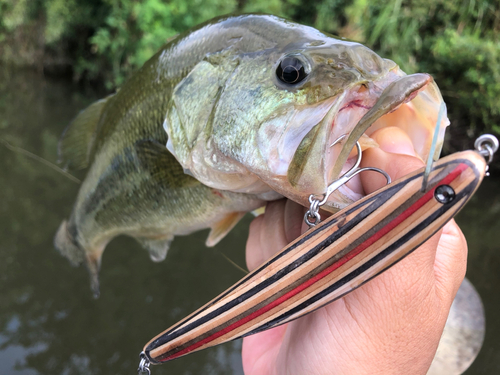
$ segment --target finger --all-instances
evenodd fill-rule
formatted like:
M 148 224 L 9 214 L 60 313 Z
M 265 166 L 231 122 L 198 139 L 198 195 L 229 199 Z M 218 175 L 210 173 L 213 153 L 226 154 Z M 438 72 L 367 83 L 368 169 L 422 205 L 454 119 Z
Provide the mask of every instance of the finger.
M 264 257 L 264 261 L 270 258 L 283 247 L 287 244 L 285 229 L 285 208 L 287 200 L 285 199 L 280 199 L 280 200 L 269 202 L 266 207 L 266 210 L 264 214 L 264 220 L 260 232 L 260 241 Z
M 264 214 L 254 219 L 250 225 L 246 249 L 246 260 L 248 269 L 252 271 L 267 260 L 284 246 L 287 242 L 285 231 L 284 215 L 286 200 L 273 201 L 268 203 Z
M 249 227 L 249 233 L 246 245 L 246 261 L 247 267 L 251 272 L 258 267 L 264 260 L 264 256 L 263 251 L 260 245 L 260 233 L 263 221 L 265 216 L 261 215 L 254 219 L 251 223 Z
M 371 137 L 376 141 L 381 149 L 388 153 L 395 154 L 406 155 L 415 157 L 419 158 L 414 150 L 413 143 L 408 134 L 399 128 L 395 127 L 385 127 L 374 132 Z
M 393 127 L 378 130 L 370 136 L 379 144 L 379 148 L 371 148 L 364 151 L 361 167 L 375 167 L 383 170 L 390 175 L 392 180 L 400 178 L 424 166 L 420 158 L 416 157 L 411 139 L 408 136 L 403 130 Z M 366 193 L 369 194 L 385 185 L 386 181 L 385 177 L 375 172 L 365 172 L 360 175 L 363 187 Z
M 296 239 L 302 232 L 302 227 L 304 223 L 303 219 L 305 211 L 304 207 L 288 199 L 285 206 L 284 219 L 285 235 L 287 243 L 289 243 Z
M 272 369 L 276 364 L 276 359 L 278 356 L 288 324 L 285 324 L 254 335 L 248 336 L 243 339 L 242 354 L 242 358 L 244 373 L 247 375 L 264 375 L 272 373 Z
M 465 276 L 467 260 L 467 243 L 464 235 L 453 219 L 444 226 L 436 254 L 434 268 L 437 292 L 441 300 L 451 303 L 458 290 Z
M 382 129 L 372 134 L 372 138 L 379 144 L 379 148 L 373 148 L 366 150 L 363 154 L 362 166 L 365 167 L 369 166 L 379 168 L 385 171 L 395 180 L 404 176 L 423 166 L 422 160 L 410 154 L 415 155 L 412 142 L 406 134 L 402 130 L 395 128 L 388 129 Z M 436 249 L 439 239 L 439 235 L 435 235 L 427 242 L 396 266 L 397 267 L 390 273 L 396 273 L 401 276 L 400 281 L 404 287 L 411 291 L 415 289 L 419 290 L 418 284 L 424 281 L 429 289 L 434 281 L 434 265 Z M 361 180 L 365 192 L 370 193 L 383 186 L 386 182 L 384 176 L 364 172 L 361 176 Z

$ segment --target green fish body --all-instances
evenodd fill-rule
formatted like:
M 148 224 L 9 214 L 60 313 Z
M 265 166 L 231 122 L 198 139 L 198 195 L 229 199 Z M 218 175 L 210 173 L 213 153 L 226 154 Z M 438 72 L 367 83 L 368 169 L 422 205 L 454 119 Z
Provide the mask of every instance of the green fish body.
M 153 260 L 162 261 L 174 236 L 187 234 L 203 228 L 212 228 L 206 244 L 212 246 L 225 236 L 245 213 L 263 206 L 265 202 L 285 196 L 306 205 L 308 195 L 326 192 L 326 186 L 349 165 L 349 154 L 356 140 L 364 141 L 365 147 L 377 147 L 369 138 L 370 130 L 386 126 L 401 126 L 414 141 L 416 153 L 424 159 L 428 154 L 438 112 L 442 99 L 435 83 L 426 74 L 404 75 L 393 61 L 381 58 L 363 45 L 326 35 L 312 28 L 267 15 L 243 15 L 212 20 L 170 41 L 113 95 L 95 103 L 80 113 L 65 131 L 60 142 L 60 158 L 65 167 L 76 169 L 89 168 L 70 217 L 62 223 L 55 237 L 55 246 L 74 263 L 86 262 L 92 276 L 92 288 L 98 292 L 97 275 L 103 251 L 110 240 L 122 234 L 134 237 L 148 250 Z M 333 195 L 325 207 L 332 212 L 360 197 L 359 193 L 347 189 Z M 343 134 L 348 135 L 337 147 L 329 146 Z

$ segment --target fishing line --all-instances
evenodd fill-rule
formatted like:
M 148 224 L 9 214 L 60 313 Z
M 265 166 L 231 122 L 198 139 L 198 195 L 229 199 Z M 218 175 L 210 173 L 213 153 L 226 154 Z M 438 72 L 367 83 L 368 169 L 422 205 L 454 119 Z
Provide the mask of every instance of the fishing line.
M 432 166 L 435 155 L 436 147 L 440 132 L 442 120 L 446 113 L 447 108 L 445 103 L 441 102 L 436 123 L 435 130 L 434 132 L 431 146 L 427 160 L 421 191 L 425 191 L 427 189 L 428 179 Z
M 232 260 L 225 254 L 220 251 L 216 250 L 215 251 L 223 257 L 230 263 L 239 270 L 246 274 L 250 273 L 249 272 Z
M 43 164 L 68 178 L 70 180 L 78 184 L 82 183 L 79 179 L 65 171 L 56 165 L 20 147 L 12 145 L 4 139 L 0 138 L 0 141 L 5 147 L 11 151 L 20 153 L 30 158 Z

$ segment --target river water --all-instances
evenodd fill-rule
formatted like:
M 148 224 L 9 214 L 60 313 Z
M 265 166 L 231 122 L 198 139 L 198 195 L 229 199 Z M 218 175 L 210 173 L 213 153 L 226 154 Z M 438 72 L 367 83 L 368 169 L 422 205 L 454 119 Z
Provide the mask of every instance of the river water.
M 64 80 L 45 79 L 33 73 L 0 71 L 0 286 L 0 374 L 26 375 L 83 374 L 135 374 L 142 346 L 155 335 L 190 313 L 245 275 L 226 258 L 244 267 L 244 247 L 251 217 L 247 216 L 217 247 L 209 249 L 204 246 L 207 231 L 176 238 L 165 262 L 156 264 L 150 261 L 147 253 L 133 239 L 121 237 L 111 242 L 104 253 L 101 271 L 101 297 L 96 300 L 91 297 L 87 272 L 83 267 L 74 268 L 52 247 L 53 236 L 62 220 L 68 217 L 78 189 L 78 184 L 13 147 L 19 147 L 52 162 L 56 161 L 58 136 L 79 111 L 98 98 L 97 94 L 84 90 Z M 485 305 L 487 328 L 485 342 L 478 359 L 465 374 L 500 374 L 500 319 L 497 312 L 500 308 L 500 237 L 500 179 L 488 178 L 457 219 L 467 237 L 469 245 L 468 277 L 479 291 Z M 153 374 L 241 374 L 240 340 L 187 356 L 154 368 Z

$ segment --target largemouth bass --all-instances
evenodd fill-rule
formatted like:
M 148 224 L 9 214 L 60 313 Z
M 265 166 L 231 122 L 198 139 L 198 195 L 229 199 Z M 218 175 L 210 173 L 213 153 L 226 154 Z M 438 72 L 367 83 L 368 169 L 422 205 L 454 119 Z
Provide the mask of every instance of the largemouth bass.
M 244 15 L 215 19 L 171 40 L 115 93 L 83 110 L 64 132 L 60 142 L 60 159 L 66 168 L 89 168 L 68 221 L 63 221 L 55 237 L 55 246 L 73 263 L 87 262 L 94 292 L 98 293 L 98 272 L 103 251 L 110 240 L 121 234 L 132 236 L 149 251 L 153 261 L 163 260 L 174 236 L 187 234 L 203 228 L 211 228 L 206 244 L 212 246 L 222 239 L 245 213 L 284 196 L 307 206 L 309 194 L 323 194 L 328 184 L 350 166 L 350 152 L 358 139 L 364 149 L 378 146 L 370 135 L 383 128 L 409 138 L 414 146 L 415 154 L 425 160 L 428 156 L 442 98 L 436 84 L 428 74 L 405 75 L 394 62 L 382 58 L 363 45 L 325 34 L 315 29 L 268 15 Z M 331 196 L 323 209 L 333 212 L 364 196 L 358 180 L 354 179 Z M 441 142 L 448 120 L 444 115 L 439 131 Z M 343 135 L 342 141 L 330 146 Z

